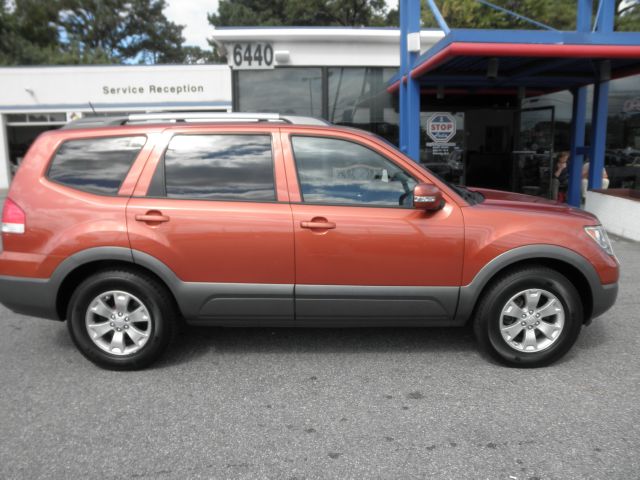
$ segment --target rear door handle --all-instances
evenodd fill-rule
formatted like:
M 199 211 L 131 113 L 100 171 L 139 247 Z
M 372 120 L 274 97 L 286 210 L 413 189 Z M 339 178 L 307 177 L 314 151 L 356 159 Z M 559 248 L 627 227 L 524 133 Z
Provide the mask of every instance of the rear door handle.
M 145 214 L 141 214 L 135 215 L 135 220 L 138 221 L 148 223 L 157 223 L 168 222 L 170 219 L 170 217 L 163 215 L 159 212 L 155 211 L 150 211 Z
M 333 222 L 330 222 L 325 219 L 313 219 L 310 221 L 302 221 L 300 224 L 301 228 L 314 229 L 321 229 L 325 230 L 330 229 L 335 229 L 337 225 Z

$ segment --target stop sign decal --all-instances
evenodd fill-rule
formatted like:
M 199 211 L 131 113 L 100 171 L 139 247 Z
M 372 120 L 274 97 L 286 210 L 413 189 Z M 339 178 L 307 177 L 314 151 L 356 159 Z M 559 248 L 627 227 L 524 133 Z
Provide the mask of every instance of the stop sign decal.
M 449 113 L 434 113 L 429 118 L 427 122 L 427 133 L 432 140 L 437 143 L 443 143 L 447 142 L 453 138 L 456 132 L 456 125 L 455 120 Z

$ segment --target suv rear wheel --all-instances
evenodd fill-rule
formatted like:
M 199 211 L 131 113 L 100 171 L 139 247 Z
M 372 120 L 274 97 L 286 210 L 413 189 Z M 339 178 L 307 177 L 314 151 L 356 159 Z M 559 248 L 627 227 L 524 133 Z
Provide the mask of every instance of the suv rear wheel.
M 483 350 L 498 360 L 510 366 L 521 367 L 538 367 L 550 364 L 565 354 L 577 339 L 584 320 L 583 309 L 578 292 L 569 280 L 557 271 L 543 267 L 526 267 L 509 273 L 498 278 L 485 293 L 478 307 L 474 325 L 475 334 Z
M 105 270 L 85 279 L 76 289 L 71 298 L 68 311 L 68 327 L 72 339 L 82 354 L 94 363 L 105 368 L 120 370 L 127 370 L 143 368 L 157 359 L 167 347 L 174 333 L 176 314 L 168 292 L 165 287 L 151 277 L 125 270 Z

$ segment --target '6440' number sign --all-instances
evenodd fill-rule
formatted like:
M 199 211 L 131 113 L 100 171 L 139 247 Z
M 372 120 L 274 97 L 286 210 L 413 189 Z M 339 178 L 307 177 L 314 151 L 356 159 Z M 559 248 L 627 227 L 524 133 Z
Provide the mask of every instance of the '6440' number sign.
M 236 69 L 267 69 L 274 68 L 274 53 L 272 45 L 268 43 L 237 43 L 233 45 L 233 51 L 229 59 L 231 65 Z

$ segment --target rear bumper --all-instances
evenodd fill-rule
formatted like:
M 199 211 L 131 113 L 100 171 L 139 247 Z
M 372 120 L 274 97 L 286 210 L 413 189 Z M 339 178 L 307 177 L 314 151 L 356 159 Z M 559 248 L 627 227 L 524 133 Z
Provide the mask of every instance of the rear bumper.
M 595 318 L 603 314 L 613 306 L 617 298 L 618 292 L 618 283 L 613 283 L 611 284 L 601 285 L 598 287 L 592 289 L 593 301 L 593 305 L 592 318 Z
M 55 291 L 49 279 L 38 279 L 21 277 L 5 276 L 0 276 L 0 302 L 8 308 L 16 313 L 49 319 L 60 320 L 57 313 L 56 304 Z

